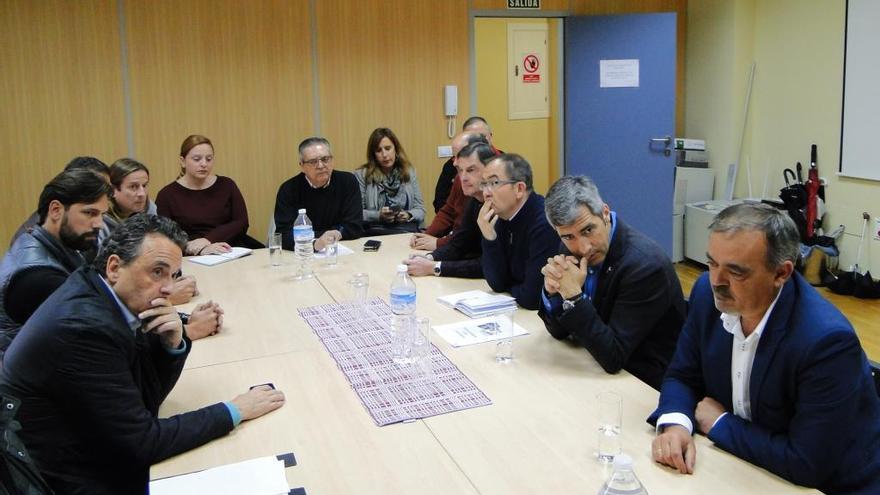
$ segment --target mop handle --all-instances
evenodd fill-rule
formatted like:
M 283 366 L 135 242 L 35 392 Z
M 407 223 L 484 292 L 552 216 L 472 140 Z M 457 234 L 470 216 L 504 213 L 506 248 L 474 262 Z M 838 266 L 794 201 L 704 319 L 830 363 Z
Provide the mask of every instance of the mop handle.
M 860 261 L 862 253 L 862 249 L 864 242 L 864 238 L 866 231 L 867 226 L 870 216 L 867 212 L 863 212 L 862 217 L 863 215 L 863 228 L 861 233 L 860 240 L 856 262 L 856 267 L 860 266 Z

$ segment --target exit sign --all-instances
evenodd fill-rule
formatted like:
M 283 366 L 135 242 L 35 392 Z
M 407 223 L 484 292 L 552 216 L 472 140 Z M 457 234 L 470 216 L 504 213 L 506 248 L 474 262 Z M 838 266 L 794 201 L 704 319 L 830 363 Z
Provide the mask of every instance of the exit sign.
M 536 10 L 541 8 L 540 5 L 540 0 L 507 0 L 507 9 L 532 9 Z

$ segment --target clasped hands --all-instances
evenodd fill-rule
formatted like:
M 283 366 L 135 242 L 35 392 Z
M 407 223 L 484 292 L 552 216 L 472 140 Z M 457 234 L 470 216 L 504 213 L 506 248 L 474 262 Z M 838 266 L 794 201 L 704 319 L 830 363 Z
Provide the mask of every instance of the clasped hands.
M 544 277 L 544 288 L 548 295 L 558 294 L 565 299 L 570 299 L 577 296 L 583 292 L 583 288 L 588 272 L 588 255 L 579 259 L 573 256 L 560 254 L 547 259 L 547 264 L 540 270 Z

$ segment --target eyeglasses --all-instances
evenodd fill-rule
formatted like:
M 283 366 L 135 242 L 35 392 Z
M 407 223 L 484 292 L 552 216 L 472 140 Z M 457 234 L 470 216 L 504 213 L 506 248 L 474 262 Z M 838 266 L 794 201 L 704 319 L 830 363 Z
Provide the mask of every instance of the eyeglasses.
M 479 183 L 480 190 L 488 190 L 493 191 L 502 185 L 509 184 L 514 184 L 520 181 L 510 180 L 506 180 L 495 179 Z
M 319 161 L 322 164 L 327 165 L 332 161 L 333 157 L 332 155 L 327 155 L 325 156 L 319 157 L 312 159 L 306 160 L 302 160 L 300 164 L 311 166 L 313 167 L 318 165 Z

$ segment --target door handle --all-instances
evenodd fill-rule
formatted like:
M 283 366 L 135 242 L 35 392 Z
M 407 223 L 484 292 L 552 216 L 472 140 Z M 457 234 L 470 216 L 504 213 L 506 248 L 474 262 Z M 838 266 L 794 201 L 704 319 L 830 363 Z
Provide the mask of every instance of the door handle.
M 653 147 L 655 143 L 658 144 L 662 143 L 664 146 L 664 156 L 670 156 L 671 151 L 668 147 L 672 144 L 672 140 L 671 136 L 667 136 L 660 138 L 650 138 L 650 147 L 654 148 Z

